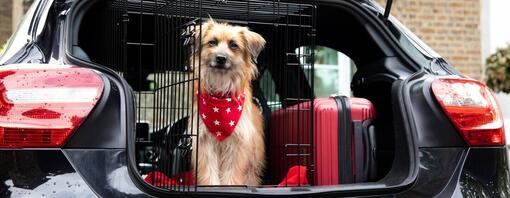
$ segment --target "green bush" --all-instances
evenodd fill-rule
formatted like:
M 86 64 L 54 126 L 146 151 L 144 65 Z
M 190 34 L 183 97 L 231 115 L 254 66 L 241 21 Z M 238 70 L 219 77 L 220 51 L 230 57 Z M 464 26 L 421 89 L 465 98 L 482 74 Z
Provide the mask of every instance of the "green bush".
M 506 48 L 502 48 L 498 49 L 495 53 L 489 56 L 486 60 L 486 65 L 485 80 L 486 84 L 496 92 L 510 93 L 510 44 Z

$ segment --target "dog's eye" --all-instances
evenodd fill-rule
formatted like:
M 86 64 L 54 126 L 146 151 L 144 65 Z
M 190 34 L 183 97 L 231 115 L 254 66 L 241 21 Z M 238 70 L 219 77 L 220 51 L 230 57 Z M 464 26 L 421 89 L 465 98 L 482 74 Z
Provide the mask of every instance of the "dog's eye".
M 232 41 L 232 42 L 229 43 L 229 47 L 232 49 L 238 49 L 239 47 L 236 43 Z
M 217 44 L 217 40 L 215 39 L 211 40 L 207 43 L 211 46 L 216 46 Z

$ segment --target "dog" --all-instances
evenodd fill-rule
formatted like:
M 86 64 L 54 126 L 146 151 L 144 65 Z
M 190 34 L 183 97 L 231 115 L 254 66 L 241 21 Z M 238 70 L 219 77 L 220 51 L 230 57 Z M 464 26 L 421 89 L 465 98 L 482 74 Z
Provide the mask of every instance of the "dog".
M 265 152 L 263 128 L 264 124 L 260 110 L 252 101 L 251 81 L 258 75 L 256 60 L 259 54 L 263 49 L 266 42 L 262 36 L 245 27 L 216 22 L 211 18 L 195 31 L 195 45 L 190 60 L 194 74 L 200 78 L 200 83 L 195 82 L 196 97 L 193 102 L 193 110 L 188 130 L 196 134 L 193 140 L 192 155 L 192 171 L 196 171 L 197 185 L 240 185 L 255 186 L 261 184 L 261 177 L 265 164 Z M 196 128 L 198 120 L 198 131 Z

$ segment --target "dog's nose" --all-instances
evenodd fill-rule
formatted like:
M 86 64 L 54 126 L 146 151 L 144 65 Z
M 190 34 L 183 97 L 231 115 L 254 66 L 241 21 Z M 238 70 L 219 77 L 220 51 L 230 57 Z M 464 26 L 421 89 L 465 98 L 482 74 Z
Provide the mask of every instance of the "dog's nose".
M 225 64 L 227 59 L 228 58 L 224 55 L 217 55 L 216 58 L 216 62 L 219 64 Z

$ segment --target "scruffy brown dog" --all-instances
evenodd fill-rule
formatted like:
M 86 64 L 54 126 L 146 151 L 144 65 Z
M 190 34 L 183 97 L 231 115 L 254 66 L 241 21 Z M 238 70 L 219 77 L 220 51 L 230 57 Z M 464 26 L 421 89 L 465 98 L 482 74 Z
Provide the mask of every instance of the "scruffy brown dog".
M 194 36 L 197 50 L 193 52 L 190 60 L 194 71 L 200 78 L 200 84 L 196 83 L 195 86 L 198 91 L 194 101 L 194 111 L 192 117 L 194 124 L 190 124 L 189 129 L 198 134 L 198 142 L 194 139 L 192 158 L 192 170 L 197 170 L 197 185 L 259 185 L 261 181 L 261 176 L 265 163 L 265 153 L 262 116 L 259 109 L 252 101 L 252 92 L 250 83 L 258 73 L 255 61 L 265 44 L 265 40 L 258 34 L 244 27 L 215 22 L 211 19 L 200 27 Z M 195 126 L 198 119 L 198 132 Z

